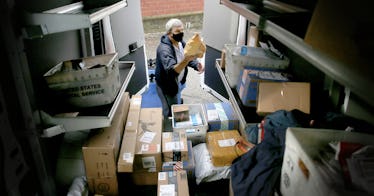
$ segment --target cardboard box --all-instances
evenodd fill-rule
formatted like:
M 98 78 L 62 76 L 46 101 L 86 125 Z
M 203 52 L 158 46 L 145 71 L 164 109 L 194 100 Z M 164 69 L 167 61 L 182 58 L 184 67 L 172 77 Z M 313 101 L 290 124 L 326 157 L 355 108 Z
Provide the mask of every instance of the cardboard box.
M 139 121 L 141 105 L 142 97 L 141 95 L 134 95 L 131 97 L 130 104 L 129 112 L 125 126 L 125 131 L 128 132 L 135 132 L 136 134 L 138 127 L 138 121 Z
M 133 167 L 135 154 L 135 150 L 136 144 L 137 134 L 133 132 L 126 132 L 125 130 L 122 141 L 120 152 L 117 164 L 117 171 L 120 172 L 133 172 Z
M 91 130 L 90 135 L 88 139 L 82 147 L 82 151 L 87 179 L 89 179 L 92 181 L 91 185 L 97 184 L 97 181 L 103 181 L 103 179 L 107 179 L 112 178 L 111 181 L 113 181 L 116 176 L 116 165 L 119 152 L 120 144 L 124 128 L 123 125 L 128 113 L 129 105 L 130 102 L 128 93 L 125 93 L 120 103 L 112 121 L 112 126 L 104 128 L 95 130 Z M 90 191 L 94 192 L 96 187 L 89 186 Z
M 241 137 L 238 131 L 236 130 L 227 130 L 225 131 L 208 132 L 206 141 L 208 150 L 211 156 L 212 164 L 217 167 L 222 166 L 229 166 L 231 165 L 233 160 L 238 157 L 238 151 L 236 148 L 236 144 L 240 137 Z
M 189 110 L 189 109 L 188 105 L 179 105 L 179 106 L 174 108 L 173 113 L 174 116 L 173 117 L 174 121 L 177 122 L 190 121 Z
M 305 42 L 315 49 L 320 51 L 342 63 L 349 77 L 349 72 L 353 71 L 365 76 L 362 78 L 373 78 L 372 63 L 373 55 L 372 57 L 373 36 L 372 31 L 365 30 L 367 26 L 372 26 L 374 22 L 370 19 L 374 18 L 373 3 L 371 0 L 360 1 L 360 4 L 356 4 L 352 5 L 352 2 L 348 0 L 339 1 L 339 7 L 336 1 L 328 0 L 318 1 L 316 5 L 305 36 Z M 371 89 L 373 83 L 359 83 L 367 88 L 365 89 Z M 338 21 L 345 21 L 343 22 L 336 22 Z
M 161 108 L 142 108 L 140 112 L 139 128 L 136 141 L 135 153 L 134 164 L 134 172 L 157 172 L 161 171 L 162 160 L 161 147 L 161 136 L 163 124 L 163 117 Z
M 158 181 L 158 172 L 160 171 L 155 172 L 141 171 L 134 171 L 131 175 L 133 182 L 136 185 L 142 186 L 147 185 L 157 185 Z
M 297 109 L 305 113 L 310 114 L 310 83 L 298 82 L 261 82 L 259 85 L 258 101 L 257 108 L 257 113 L 263 116 L 281 109 L 288 110 Z
M 189 139 L 187 142 L 188 150 L 188 160 L 180 162 L 176 161 L 167 162 L 163 162 L 162 167 L 162 171 L 166 171 L 185 170 L 187 173 L 187 175 L 189 179 L 193 179 L 195 176 L 195 160 L 193 154 L 192 147 L 192 143 Z
M 117 171 L 120 172 L 133 172 L 133 166 L 135 154 L 136 141 L 137 137 L 138 127 L 140 115 L 141 105 L 142 98 L 141 95 L 133 95 L 130 101 L 130 106 L 127 119 L 125 126 L 125 132 L 122 139 L 122 143 L 118 160 L 117 165 Z
M 158 196 L 168 195 L 189 196 L 189 192 L 187 176 L 186 171 L 182 170 L 180 171 L 160 172 L 158 174 Z
M 238 84 L 236 89 L 243 105 L 245 106 L 252 107 L 256 107 L 257 105 L 258 85 L 260 82 L 267 81 L 275 81 L 279 82 L 282 81 L 284 82 L 289 81 L 289 74 L 284 73 L 275 71 L 261 69 L 249 67 L 242 70 L 239 77 Z
M 224 102 L 220 102 L 218 103 L 208 103 L 204 104 L 205 112 L 209 128 L 208 131 L 227 130 L 238 130 L 239 126 L 239 122 L 238 118 L 234 112 L 232 107 L 230 103 Z
M 113 177 L 95 178 L 87 178 L 87 182 L 91 192 L 95 194 L 96 195 L 105 195 L 114 196 L 118 195 L 118 183 L 117 176 L 111 176 Z
M 163 160 L 164 162 L 175 161 L 183 161 L 188 160 L 188 156 L 187 137 L 185 131 L 183 130 L 184 131 L 174 132 L 163 132 L 162 135 L 162 148 Z
M 367 193 L 356 191 L 352 189 L 348 190 L 348 186 L 339 186 L 333 181 L 330 179 L 338 180 L 335 178 L 326 177 L 330 174 L 328 174 L 321 169 L 325 165 L 320 161 L 321 153 L 329 144 L 329 142 L 338 141 L 343 141 L 357 143 L 367 145 L 374 145 L 374 136 L 372 135 L 360 133 L 350 132 L 339 130 L 315 129 L 307 128 L 288 128 L 286 132 L 285 149 L 281 173 L 281 181 L 280 188 L 282 195 L 288 195 L 292 196 L 301 195 L 309 196 L 320 195 L 368 195 Z

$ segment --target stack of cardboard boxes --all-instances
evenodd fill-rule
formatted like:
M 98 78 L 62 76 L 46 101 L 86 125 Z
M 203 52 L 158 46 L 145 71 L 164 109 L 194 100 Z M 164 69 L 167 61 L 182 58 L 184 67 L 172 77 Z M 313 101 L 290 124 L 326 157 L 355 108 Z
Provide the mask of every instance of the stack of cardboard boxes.
M 309 113 L 310 101 L 310 83 L 304 82 L 290 82 L 291 77 L 290 74 L 273 70 L 266 70 L 249 67 L 242 70 L 238 82 L 236 90 L 243 105 L 249 107 L 255 107 L 258 115 L 263 116 L 281 109 L 287 110 L 298 109 L 305 113 Z
M 131 98 L 129 113 L 125 127 L 125 132 L 122 140 L 122 144 L 119 158 L 117 164 L 117 169 L 119 173 L 130 173 L 134 184 L 139 185 L 153 185 L 157 184 L 157 175 L 161 168 L 162 161 L 161 152 L 161 135 L 163 128 L 163 123 L 162 108 L 141 108 L 142 97 L 138 95 Z
M 195 176 L 195 160 L 193 155 L 192 146 L 192 142 L 189 140 L 187 140 L 187 150 L 188 156 L 187 160 L 177 161 L 166 161 L 165 158 L 162 167 L 162 171 L 172 171 L 176 170 L 181 169 L 185 170 L 189 179 L 193 179 Z
M 289 81 L 290 77 L 290 75 L 284 72 L 277 71 L 269 69 L 262 69 L 254 67 L 247 67 L 240 71 L 240 73 L 238 83 L 236 89 L 241 100 L 243 105 L 250 107 L 256 107 L 257 103 L 258 88 L 258 84 L 261 82 L 267 82 L 271 81 L 278 82 L 284 82 Z
M 159 191 L 167 192 L 169 188 L 173 186 L 178 188 L 176 192 L 181 193 L 183 192 L 188 194 L 187 174 L 192 177 L 194 173 L 194 160 L 192 154 L 192 145 L 191 141 L 187 141 L 187 136 L 185 131 L 173 132 L 163 132 L 163 117 L 161 108 L 141 108 L 142 96 L 133 96 L 130 103 L 127 120 L 125 124 L 125 133 L 123 134 L 122 143 L 117 164 L 117 171 L 120 173 L 128 173 L 132 181 L 136 185 L 155 185 L 159 184 Z M 162 175 L 161 171 L 165 172 L 166 178 L 158 178 Z M 174 178 L 179 180 L 174 181 Z
M 158 196 L 174 195 L 183 196 L 188 196 L 189 194 L 188 184 L 186 171 L 182 170 L 181 171 L 177 171 L 159 172 L 158 177 Z
M 131 100 L 127 92 L 119 104 L 110 127 L 100 129 L 91 131 L 91 135 L 86 142 L 82 149 L 84 158 L 87 179 L 91 193 L 106 195 L 119 195 L 119 188 L 118 173 L 124 173 L 136 185 L 158 185 L 158 194 L 164 194 L 171 191 L 179 195 L 184 194 L 188 195 L 188 180 L 194 179 L 195 167 L 195 162 L 192 150 L 193 143 L 189 138 L 188 129 L 178 129 L 171 132 L 164 132 L 163 127 L 163 117 L 161 108 L 141 108 L 142 97 L 138 95 L 134 95 Z M 210 121 L 212 130 L 221 130 L 224 128 L 234 128 L 238 127 L 238 121 L 231 108 L 229 103 L 214 103 L 216 104 L 199 105 L 200 114 L 204 122 L 208 124 L 205 118 L 205 112 L 215 113 L 216 118 Z M 211 144 L 212 152 L 224 152 L 215 146 L 222 143 L 229 144 L 235 144 L 237 137 L 240 137 L 238 131 L 228 132 L 222 131 L 213 132 L 206 141 L 205 139 L 207 135 L 203 134 L 204 140 Z M 229 145 L 230 153 L 223 154 L 233 155 L 235 149 L 233 145 Z M 207 124 L 202 128 L 207 129 Z
M 126 123 L 125 124 L 125 132 L 122 139 L 122 143 L 120 151 L 120 156 L 118 160 L 117 167 L 118 172 L 132 172 L 133 170 L 133 165 L 135 154 L 135 148 L 138 129 L 138 123 L 140 115 L 141 103 L 141 96 L 133 96 L 131 99 L 130 106 Z
M 134 168 L 132 175 L 133 180 L 136 185 L 157 185 L 157 176 L 161 169 L 162 162 L 161 147 L 161 136 L 163 124 L 162 108 L 142 108 L 140 112 L 140 116 L 138 124 L 138 132 L 136 142 L 135 151 L 135 155 L 133 168 Z
M 127 92 L 123 97 L 114 116 L 111 126 L 104 128 L 91 131 L 91 134 L 82 148 L 83 156 L 85 165 L 86 175 L 90 192 L 98 194 L 109 195 L 118 195 L 118 185 L 116 168 L 116 164 L 122 136 L 124 131 L 123 126 L 124 122 L 127 118 L 130 100 Z

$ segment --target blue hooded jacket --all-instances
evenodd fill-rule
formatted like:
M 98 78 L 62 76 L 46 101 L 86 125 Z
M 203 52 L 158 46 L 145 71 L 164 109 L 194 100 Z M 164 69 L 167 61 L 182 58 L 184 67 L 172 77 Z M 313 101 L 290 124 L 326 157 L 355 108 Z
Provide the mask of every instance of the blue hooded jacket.
M 162 89 L 163 93 L 171 96 L 175 96 L 178 92 L 178 78 L 179 74 L 174 70 L 174 67 L 177 63 L 177 59 L 174 47 L 173 47 L 172 43 L 167 34 L 166 34 L 161 37 L 160 43 L 157 49 L 156 63 L 155 76 L 156 81 L 158 86 Z M 198 63 L 197 59 L 189 62 L 188 66 L 189 66 L 197 70 Z M 188 69 L 186 66 L 185 70 L 184 75 L 181 81 L 182 85 L 186 82 L 187 72 L 188 74 Z M 182 46 L 185 47 L 186 42 L 182 41 Z

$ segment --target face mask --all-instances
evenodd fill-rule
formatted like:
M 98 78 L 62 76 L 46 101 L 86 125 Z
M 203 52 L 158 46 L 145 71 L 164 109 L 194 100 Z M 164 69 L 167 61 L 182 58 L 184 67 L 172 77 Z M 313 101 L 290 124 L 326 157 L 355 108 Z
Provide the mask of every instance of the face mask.
M 184 34 L 182 31 L 181 33 L 177 34 L 173 34 L 172 37 L 175 41 L 179 42 L 182 41 Z

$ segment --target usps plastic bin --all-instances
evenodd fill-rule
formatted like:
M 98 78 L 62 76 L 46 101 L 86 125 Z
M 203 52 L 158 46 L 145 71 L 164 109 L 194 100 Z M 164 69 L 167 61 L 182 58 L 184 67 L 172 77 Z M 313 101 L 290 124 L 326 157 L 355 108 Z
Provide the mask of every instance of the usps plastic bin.
M 356 189 L 349 189 L 343 183 L 343 174 L 338 175 L 334 172 L 328 173 L 324 172 L 323 168 L 323 164 L 320 158 L 322 155 L 321 153 L 326 145 L 327 147 L 329 142 L 338 141 L 343 141 L 363 144 L 364 145 L 374 145 L 374 135 L 361 133 L 349 132 L 341 130 L 318 129 L 304 128 L 288 128 L 286 133 L 285 150 L 281 173 L 281 181 L 280 190 L 283 195 L 292 196 L 296 196 L 303 195 L 307 196 L 324 195 L 334 196 L 347 195 L 372 195 Z M 336 176 L 341 176 L 341 179 Z
M 177 105 L 171 105 L 172 113 L 172 125 L 173 131 L 179 131 L 184 130 L 186 131 L 187 139 L 192 141 L 193 146 L 194 145 L 205 142 L 206 135 L 208 128 L 208 124 L 206 118 L 205 112 L 202 104 L 181 104 Z
M 243 70 L 245 66 L 249 66 L 277 70 L 283 70 L 287 68 L 290 62 L 288 58 L 284 56 L 282 58 L 278 56 L 269 50 L 257 47 L 251 47 L 243 45 L 225 44 L 224 46 L 226 50 L 226 55 L 225 59 L 226 63 L 225 70 L 225 75 L 229 84 L 232 89 L 236 87 L 241 70 Z
M 118 54 L 116 53 L 110 54 L 100 55 L 78 59 L 63 61 L 58 64 L 44 74 L 44 77 L 48 86 L 58 98 L 71 105 L 77 107 L 89 107 L 103 105 L 112 103 L 117 95 L 121 86 L 118 62 Z

